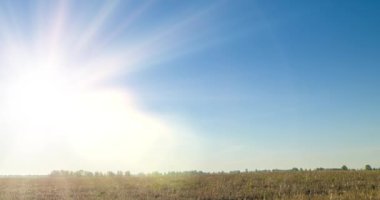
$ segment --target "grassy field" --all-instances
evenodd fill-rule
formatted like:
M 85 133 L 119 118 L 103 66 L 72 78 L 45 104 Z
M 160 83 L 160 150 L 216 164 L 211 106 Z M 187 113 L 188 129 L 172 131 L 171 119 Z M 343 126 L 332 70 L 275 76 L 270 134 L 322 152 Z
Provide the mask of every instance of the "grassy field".
M 287 200 L 294 199 L 350 199 L 354 200 L 367 199 L 380 199 L 380 170 L 374 171 L 327 171 L 279 172 L 255 172 L 228 174 L 182 174 L 135 176 L 84 176 L 80 177 L 70 176 L 12 177 L 6 177 L 0 178 L 0 199 L 86 199 L 201 199 L 205 200 L 218 199 L 283 199 Z

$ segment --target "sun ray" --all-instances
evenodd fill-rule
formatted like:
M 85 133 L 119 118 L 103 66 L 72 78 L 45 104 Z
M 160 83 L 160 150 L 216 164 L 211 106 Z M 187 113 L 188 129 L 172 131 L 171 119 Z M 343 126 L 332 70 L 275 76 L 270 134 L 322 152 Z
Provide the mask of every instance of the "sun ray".
M 113 1 L 108 1 L 104 3 L 97 16 L 96 17 L 85 30 L 80 36 L 76 46 L 74 47 L 74 51 L 80 51 L 88 47 L 87 45 L 92 42 L 94 38 L 95 38 L 99 31 L 103 26 L 106 21 L 110 16 L 119 3 L 119 0 L 111 0 Z
M 6 155 L 0 155 L 0 161 L 6 169 L 19 169 L 26 165 L 34 166 L 29 171 L 44 172 L 52 168 L 42 168 L 37 163 L 47 160 L 54 166 L 71 169 L 106 170 L 115 166 L 132 170 L 154 170 L 165 165 L 165 160 L 175 157 L 177 147 L 192 144 L 189 150 L 198 148 L 196 136 L 191 136 L 189 128 L 161 119 L 153 114 L 139 109 L 139 105 L 125 86 L 110 86 L 107 82 L 117 75 L 126 74 L 141 68 L 152 60 L 159 60 L 163 54 L 171 54 L 180 35 L 199 18 L 198 13 L 180 19 L 175 23 L 162 24 L 162 29 L 122 42 L 116 46 L 106 46 L 107 43 L 112 41 L 145 12 L 152 2 L 145 2 L 125 20 L 117 25 L 108 35 L 101 35 L 101 31 L 115 10 L 120 1 L 104 2 L 96 18 L 81 28 L 76 27 L 80 23 L 69 23 L 74 20 L 71 14 L 72 2 L 62 0 L 49 5 L 42 2 L 29 9 L 37 9 L 35 19 L 30 19 L 34 28 L 28 38 L 23 37 L 24 33 L 7 19 L 12 10 L 0 14 L 0 21 L 2 28 L 0 42 L 4 44 L 0 46 L 0 114 L 0 132 L 6 132 L 10 144 Z M 67 155 L 66 162 L 62 162 L 57 155 Z M 148 159 L 151 165 L 145 165 Z M 100 35 L 106 40 L 99 40 Z M 185 38 L 181 44 L 187 43 Z M 81 159 L 82 163 L 76 161 Z

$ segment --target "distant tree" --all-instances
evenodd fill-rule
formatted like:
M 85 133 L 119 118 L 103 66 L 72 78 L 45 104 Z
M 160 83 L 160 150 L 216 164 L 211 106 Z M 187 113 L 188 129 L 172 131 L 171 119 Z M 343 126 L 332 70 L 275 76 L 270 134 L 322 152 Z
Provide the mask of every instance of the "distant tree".
M 51 172 L 50 175 L 51 176 L 60 176 L 61 175 L 60 172 L 61 171 L 55 170 Z
M 372 170 L 372 167 L 368 164 L 366 165 L 365 166 L 365 170 Z
M 84 174 L 84 176 L 88 176 L 86 177 L 90 176 L 94 176 L 94 173 L 90 171 L 85 171 Z
M 74 175 L 78 177 L 80 176 L 84 176 L 84 170 L 79 170 L 75 172 L 74 171 Z
M 291 169 L 293 170 L 291 171 L 299 171 L 299 169 L 295 167 Z
M 341 169 L 346 171 L 347 169 L 348 171 L 348 167 L 345 165 L 344 164 L 341 168 Z
M 154 172 L 153 172 L 149 175 L 154 176 L 161 176 L 162 174 L 160 172 L 156 171 Z

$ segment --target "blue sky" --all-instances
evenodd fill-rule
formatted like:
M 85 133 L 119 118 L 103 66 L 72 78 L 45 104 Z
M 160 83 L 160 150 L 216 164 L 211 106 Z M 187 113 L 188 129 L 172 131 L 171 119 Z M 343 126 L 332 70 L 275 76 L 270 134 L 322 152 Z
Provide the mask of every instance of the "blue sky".
M 378 12 L 380 4 L 373 1 L 264 1 L 259 0 L 217 1 L 175 1 L 171 0 L 153 1 L 68 1 L 65 8 L 60 2 L 32 1 L 5 1 L 0 4 L 2 31 L 17 39 L 1 39 L 0 44 L 10 43 L 11 48 L 17 41 L 23 46 L 44 47 L 53 43 L 60 48 L 69 50 L 57 51 L 70 61 L 66 71 L 84 82 L 97 79 L 92 86 L 114 88 L 134 97 L 133 113 L 144 113 L 146 123 L 156 120 L 182 127 L 174 130 L 173 137 L 183 130 L 196 139 L 183 143 L 186 137 L 178 136 L 180 142 L 174 142 L 175 150 L 184 154 L 173 156 L 181 162 L 180 156 L 187 156 L 192 162 L 175 165 L 172 169 L 224 170 L 302 167 L 306 168 L 347 166 L 357 168 L 369 164 L 380 166 L 376 157 L 380 152 L 379 141 L 380 107 L 379 76 L 380 16 Z M 34 169 L 23 169 L 19 161 L 13 160 L 14 164 L 3 169 L 2 173 L 45 173 Z M 75 164 L 80 158 L 87 158 L 87 166 L 67 165 L 69 169 L 96 165 L 94 160 L 104 160 L 81 155 L 69 161 Z M 137 170 L 171 170 L 170 165 L 159 164 L 156 168 L 141 169 L 130 163 L 119 165 L 121 169 L 132 165 Z M 76 155 L 76 150 L 71 151 L 69 144 L 58 151 L 65 156 Z M 54 35 L 51 27 L 58 27 L 57 44 L 43 39 Z M 0 76 L 7 84 L 5 76 L 11 67 L 2 64 Z M 102 63 L 108 60 L 116 61 L 96 68 L 89 60 Z M 46 171 L 59 167 L 59 163 L 52 160 Z M 100 98 L 106 95 L 98 89 L 91 91 Z M 153 149 L 162 149 L 166 142 L 156 144 Z M 0 119 L 7 125 L 9 116 L 5 114 Z M 4 136 L 11 138 L 12 132 L 3 131 Z M 42 56 L 35 62 L 39 63 L 48 56 Z M 40 99 L 48 99 L 52 95 L 41 96 Z M 90 169 L 106 169 L 107 165 Z M 113 99 L 103 101 L 113 105 Z M 7 52 L 9 48 L 3 47 L 1 52 Z M 112 109 L 108 107 L 98 111 L 102 115 L 103 110 Z M 66 123 L 62 118 L 57 124 Z M 60 18 L 64 22 L 60 30 Z M 103 54 L 112 57 L 103 59 Z M 119 157 L 109 163 L 123 159 Z M 69 78 L 70 83 L 78 80 Z M 6 86 L 0 91 L 8 91 Z M 39 105 L 28 103 L 31 107 Z M 55 102 L 58 106 L 63 102 Z M 47 120 L 40 116 L 41 121 Z
M 340 162 L 359 167 L 366 163 L 379 164 L 373 156 L 379 152 L 379 92 L 377 88 L 379 84 L 379 58 L 377 53 L 379 45 L 379 16 L 377 12 L 379 6 L 375 3 L 351 1 L 337 2 L 325 1 L 311 2 L 299 1 L 279 2 L 257 1 L 227 1 L 217 7 L 209 17 L 209 27 L 211 34 L 190 45 L 190 48 L 211 40 L 216 42 L 197 51 L 162 64 L 158 67 L 140 71 L 123 81 L 138 93 L 145 106 L 158 113 L 174 113 L 182 117 L 199 130 L 199 134 L 206 137 L 213 143 L 229 143 L 248 147 L 243 151 L 254 151 L 256 145 L 263 150 L 271 150 L 296 152 L 294 156 L 301 154 L 318 154 L 322 155 L 347 153 L 346 158 L 334 158 Z M 355 158 L 354 152 L 366 151 L 362 158 Z M 326 167 L 338 164 L 326 161 Z M 281 167 L 281 161 L 275 167 Z

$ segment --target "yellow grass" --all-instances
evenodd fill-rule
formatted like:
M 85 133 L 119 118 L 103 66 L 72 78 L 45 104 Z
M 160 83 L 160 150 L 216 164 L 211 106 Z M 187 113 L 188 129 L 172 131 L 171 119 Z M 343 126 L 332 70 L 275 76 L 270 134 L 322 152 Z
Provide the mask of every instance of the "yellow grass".
M 255 172 L 231 174 L 182 174 L 138 176 L 85 176 L 79 177 L 71 176 L 7 177 L 0 178 L 0 199 L 50 199 L 147 199 L 197 199 L 201 200 L 222 199 L 281 199 L 288 200 L 293 199 L 297 200 L 304 199 L 350 199 L 354 200 L 367 199 L 380 199 L 380 171 L 306 171 L 302 172 Z

